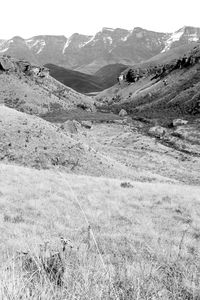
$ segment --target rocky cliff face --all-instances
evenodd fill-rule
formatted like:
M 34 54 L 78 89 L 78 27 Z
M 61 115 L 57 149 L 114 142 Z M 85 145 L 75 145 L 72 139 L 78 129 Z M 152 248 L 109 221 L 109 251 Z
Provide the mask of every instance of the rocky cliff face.
M 117 28 L 104 28 L 93 36 L 83 35 L 76 33 L 67 39 L 65 36 L 36 36 L 29 39 L 23 39 L 20 37 L 15 37 L 9 40 L 0 40 L 0 54 L 8 54 L 19 59 L 27 59 L 34 63 L 42 64 L 51 63 L 64 67 L 88 73 L 94 73 L 99 69 L 105 65 L 117 63 L 132 65 L 149 59 L 160 53 L 166 52 L 172 48 L 187 44 L 191 42 L 198 42 L 200 37 L 200 28 L 190 27 L 184 27 L 173 33 L 162 33 L 150 31 L 137 27 L 132 30 L 128 30 Z

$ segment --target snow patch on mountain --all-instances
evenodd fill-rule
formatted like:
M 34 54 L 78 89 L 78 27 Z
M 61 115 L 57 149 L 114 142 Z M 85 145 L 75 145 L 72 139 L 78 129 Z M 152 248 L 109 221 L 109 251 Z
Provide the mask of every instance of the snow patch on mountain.
M 184 37 L 185 38 L 190 42 L 197 42 L 200 38 L 200 32 L 199 28 L 195 28 L 184 26 L 184 27 L 173 33 L 170 37 L 165 43 L 165 46 L 163 50 L 162 49 L 162 53 L 168 51 L 171 47 L 173 43 L 178 41 L 182 38 Z
M 44 47 L 46 46 L 46 44 L 45 40 L 41 40 L 37 39 L 38 40 L 33 39 L 29 39 L 25 41 L 25 42 L 29 49 L 33 49 L 36 53 L 37 54 L 38 54 L 43 51 Z
M 121 41 L 125 42 L 125 41 L 129 40 L 128 39 L 132 34 L 134 29 L 132 30 L 130 30 L 126 36 L 121 38 Z
M 9 41 L 3 40 L 1 40 L 0 45 L 0 53 L 3 53 L 9 50 L 10 44 L 11 44 L 15 41 L 11 40 L 7 40 Z
M 1 50 L 0 49 L 0 53 L 6 52 L 9 48 L 6 48 Z
M 63 48 L 62 52 L 64 55 L 66 48 L 68 48 L 69 44 L 70 46 L 71 41 L 72 40 L 68 39 Z
M 103 37 L 104 44 L 105 42 L 106 44 L 109 43 L 111 45 L 113 42 L 112 38 L 108 36 L 109 37 Z
M 184 33 L 184 31 L 180 30 L 181 31 L 177 31 L 173 33 L 169 39 L 165 42 L 165 46 L 163 50 L 162 49 L 161 53 L 168 51 L 171 47 L 172 43 L 173 43 L 180 40 L 181 37 Z
M 199 39 L 200 38 L 196 35 L 198 34 L 191 34 L 189 38 L 189 41 L 197 42 Z
M 43 51 L 43 50 L 46 45 L 45 41 L 43 40 L 44 41 L 40 41 L 40 47 L 37 52 L 37 54 L 38 54 Z
M 80 47 L 81 48 L 91 43 L 94 44 L 96 40 L 96 36 L 92 36 L 88 41 L 81 44 Z
M 110 31 L 111 32 L 115 31 L 115 29 L 107 27 L 103 27 L 102 30 L 102 32 L 106 31 Z

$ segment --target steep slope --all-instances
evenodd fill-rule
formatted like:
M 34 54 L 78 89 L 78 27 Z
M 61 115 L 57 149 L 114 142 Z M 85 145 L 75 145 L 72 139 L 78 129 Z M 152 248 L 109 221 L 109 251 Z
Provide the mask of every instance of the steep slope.
M 198 42 L 200 37 L 200 28 L 186 26 L 172 33 L 163 33 L 150 31 L 142 28 L 136 27 L 132 30 L 128 30 L 119 28 L 104 28 L 93 36 L 91 36 L 74 33 L 71 37 L 42 35 L 33 37 L 28 39 L 23 39 L 20 37 L 15 37 L 9 40 L 0 40 L 0 53 L 5 54 L 9 54 L 13 57 L 27 59 L 34 63 L 41 64 L 52 63 L 67 68 L 90 74 L 93 74 L 102 67 L 110 64 L 121 63 L 119 64 L 131 65 L 145 61 L 161 53 L 166 52 L 173 48 L 190 44 L 192 42 Z
M 130 31 L 118 28 L 116 29 L 108 28 L 104 28 L 99 32 L 86 43 L 81 48 L 79 52 L 79 60 L 78 65 L 80 65 L 79 70 L 87 69 L 91 73 L 97 71 L 101 67 L 108 64 L 119 63 L 125 64 L 127 65 L 139 62 L 147 59 L 161 52 L 163 48 L 163 44 L 164 40 L 168 38 L 168 34 L 162 33 L 153 32 L 140 28 L 135 28 Z
M 33 64 L 38 63 L 38 60 L 36 56 L 33 52 L 31 52 L 29 47 L 24 39 L 18 36 L 16 36 L 9 40 L 2 40 L 0 43 L 0 55 L 4 55 L 3 54 L 12 56 L 13 57 L 19 59 L 30 60 Z
M 141 66 L 143 67 L 136 66 L 128 70 L 124 74 L 129 81 L 124 81 L 109 90 L 103 92 L 96 96 L 96 99 L 100 101 L 108 104 L 108 109 L 117 112 L 123 107 L 132 115 L 139 115 L 150 118 L 175 118 L 173 117 L 188 115 L 188 117 L 197 117 L 200 113 L 200 59 L 200 46 L 196 46 L 193 50 L 189 51 L 186 55 L 167 63 L 159 64 L 146 64 Z
M 19 61 L 5 56 L 0 58 L 0 102 L 8 106 L 16 109 L 22 111 L 33 114 L 38 114 L 45 113 L 56 110 L 69 110 L 77 108 L 78 105 L 82 105 L 85 109 L 92 110 L 94 109 L 93 102 L 89 97 L 78 93 L 72 89 L 62 84 L 49 76 L 47 69 L 32 65 L 26 61 Z
M 62 53 L 64 45 L 67 43 L 68 39 L 64 36 L 51 36 L 44 35 L 40 36 L 37 36 L 30 39 L 25 40 L 26 45 L 28 46 L 29 50 L 35 57 L 38 63 L 41 64 L 51 63 L 58 64 L 58 63 L 62 64 Z
M 156 65 L 160 65 L 169 63 L 170 65 L 171 61 L 176 60 L 183 56 L 190 51 L 200 44 L 197 42 L 191 41 L 190 43 L 178 46 L 170 49 L 164 52 L 162 52 L 155 56 L 149 59 L 144 62 L 140 63 L 134 65 L 134 69 L 135 67 L 142 68 L 146 68 L 151 65 L 151 66 Z
M 171 34 L 171 36 L 167 39 L 165 43 L 165 48 L 161 51 L 164 52 L 165 52 L 170 49 L 177 47 L 177 46 L 186 45 L 190 44 L 192 42 L 196 42 L 200 41 L 200 28 L 193 27 L 189 26 L 184 26 L 184 27 L 178 30 Z
M 101 91 L 107 88 L 112 86 L 117 83 L 117 79 L 121 72 L 128 67 L 122 64 L 118 64 L 108 65 L 104 67 L 99 70 L 93 75 L 91 75 L 67 69 L 51 64 L 44 65 L 50 70 L 50 75 L 62 83 L 68 86 L 81 93 L 88 93 Z
M 50 71 L 50 75 L 65 85 L 68 86 L 81 93 L 87 93 L 100 91 L 104 89 L 104 87 L 100 79 L 96 76 L 87 74 L 72 70 L 61 67 L 51 64 L 47 64 L 45 65 Z
M 117 79 L 122 72 L 126 69 L 128 68 L 128 66 L 123 64 L 110 64 L 103 67 L 96 72 L 95 75 L 96 76 L 100 79 L 104 86 L 104 90 L 105 89 L 114 85 L 117 81 Z

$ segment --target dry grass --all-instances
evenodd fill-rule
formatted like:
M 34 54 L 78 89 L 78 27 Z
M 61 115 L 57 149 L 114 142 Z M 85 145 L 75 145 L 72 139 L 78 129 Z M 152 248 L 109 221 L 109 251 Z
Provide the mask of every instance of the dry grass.
M 126 184 L 119 180 L 71 175 L 48 171 L 41 171 L 20 167 L 0 164 L 0 189 L 1 205 L 0 224 L 2 233 L 0 239 L 1 253 L 0 257 L 1 265 L 0 285 L 1 299 L 120 299 L 199 299 L 200 295 L 199 289 L 200 261 L 199 253 L 200 225 L 199 217 L 200 211 L 199 199 L 200 187 L 181 185 L 131 182 Z M 63 271 L 59 274 L 58 267 L 54 273 L 60 276 L 60 283 L 51 275 L 51 268 L 44 265 L 44 257 L 50 258 L 56 253 L 62 253 L 60 240 L 61 236 L 71 240 L 73 248 L 69 245 L 62 256 L 60 266 Z M 41 256 L 41 245 L 44 245 L 46 240 L 50 240 L 45 256 Z M 18 257 L 17 251 L 26 253 Z M 87 229 L 90 223 L 91 230 Z

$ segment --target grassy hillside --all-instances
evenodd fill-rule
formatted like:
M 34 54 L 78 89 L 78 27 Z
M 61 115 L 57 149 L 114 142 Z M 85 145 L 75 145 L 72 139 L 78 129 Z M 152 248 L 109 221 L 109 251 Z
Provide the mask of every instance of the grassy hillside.
M 95 74 L 95 76 L 99 77 L 104 85 L 104 89 L 105 89 L 112 86 L 117 83 L 117 79 L 120 74 L 126 69 L 128 68 L 128 66 L 123 64 L 110 64 L 108 65 L 107 65 L 98 70 Z
M 136 65 L 134 66 L 143 67 L 141 68 L 146 67 L 151 64 L 155 65 L 168 63 L 181 57 L 189 51 L 193 49 L 194 47 L 199 45 L 199 43 L 195 42 L 190 42 L 190 43 L 186 45 L 182 45 L 177 47 L 175 47 L 165 52 L 159 54 L 142 63 Z
M 140 77 L 138 81 L 135 81 L 133 74 L 133 82 L 126 82 L 126 81 L 100 93 L 96 97 L 97 100 L 104 109 L 118 113 L 123 108 L 130 114 L 133 116 L 140 116 L 150 118 L 156 118 L 161 120 L 166 119 L 170 120 L 174 118 L 187 116 L 189 118 L 197 118 L 200 114 L 199 100 L 200 98 L 199 89 L 200 85 L 200 51 L 198 46 L 185 55 L 177 59 L 160 64 L 160 61 L 154 65 L 146 63 L 143 67 L 144 68 L 134 67 L 130 70 L 134 74 L 138 73 Z M 188 61 L 185 64 L 181 65 L 184 60 Z
M 49 68 L 51 76 L 53 77 L 65 85 L 68 86 L 81 93 L 89 93 L 101 91 L 113 85 L 117 82 L 117 78 L 122 71 L 128 67 L 122 64 L 118 64 L 108 65 L 102 68 L 93 75 L 91 75 L 72 70 L 66 69 L 62 67 L 51 64 L 47 64 L 46 67 Z
M 31 116 L 3 106 L 0 106 L 0 130 L 1 134 L 0 147 L 0 160 L 6 162 L 15 162 L 15 163 L 40 169 L 61 168 L 67 172 L 79 174 L 85 174 L 97 176 L 101 176 L 105 175 L 110 176 L 119 176 L 123 174 L 125 177 L 132 174 L 132 172 L 122 165 L 116 164 L 110 159 L 100 154 L 94 149 L 86 144 L 82 138 L 85 133 L 80 130 L 80 134 L 77 139 L 69 132 L 64 130 L 58 126 L 50 123 L 35 116 Z
M 72 89 L 64 85 L 50 76 L 46 75 L 41 77 L 34 73 L 26 72 L 24 67 L 31 68 L 35 68 L 28 63 L 29 62 L 18 61 L 11 58 L 4 58 L 5 62 L 10 65 L 10 70 L 2 71 L 0 73 L 0 104 L 4 104 L 9 107 L 14 108 L 20 111 L 37 115 L 51 111 L 62 110 L 69 110 L 77 108 L 77 105 L 81 105 L 90 111 L 94 109 L 94 107 L 92 99 L 79 93 Z M 24 70 L 21 69 L 23 65 Z
M 132 72 L 130 78 L 136 82 L 123 82 L 99 94 L 94 106 L 93 100 L 65 86 L 53 78 L 5 71 L 0 76 L 0 148 L 0 299 L 5 300 L 180 300 L 200 300 L 199 266 L 200 262 L 199 248 L 200 244 L 200 197 L 200 131 L 199 112 L 200 64 L 198 60 L 198 48 L 196 48 L 196 58 L 190 57 L 170 63 L 166 70 L 162 65 L 145 69 L 142 77 L 135 81 L 137 74 Z M 173 120 L 177 116 L 186 117 L 188 122 L 174 125 Z M 130 115 L 122 117 L 117 114 L 124 107 Z M 154 134 L 155 127 L 162 130 L 160 135 Z
M 46 67 L 49 68 L 51 76 L 61 82 L 65 85 L 70 87 L 81 93 L 88 93 L 93 92 L 100 91 L 104 89 L 102 84 L 98 77 L 91 75 L 75 71 L 51 64 L 47 64 Z
M 85 176 L 75 176 L 49 171 L 39 171 L 21 167 L 1 164 L 0 169 L 1 226 L 2 232 L 0 241 L 1 247 L 0 261 L 1 259 L 0 291 L 2 299 L 62 299 L 122 299 L 198 299 L 199 295 L 198 274 L 199 254 L 199 233 L 200 225 L 198 216 L 199 212 L 199 187 L 154 183 L 126 182 L 104 178 L 99 179 Z M 56 277 L 52 277 L 47 269 L 42 264 L 43 260 L 52 257 L 50 253 L 62 253 L 61 236 L 70 241 L 63 255 L 62 262 L 63 272 L 61 272 L 62 285 L 58 286 Z M 55 274 L 60 274 L 58 268 L 54 265 Z M 21 251 L 15 257 L 16 250 Z M 12 260 L 7 260 L 8 254 Z

